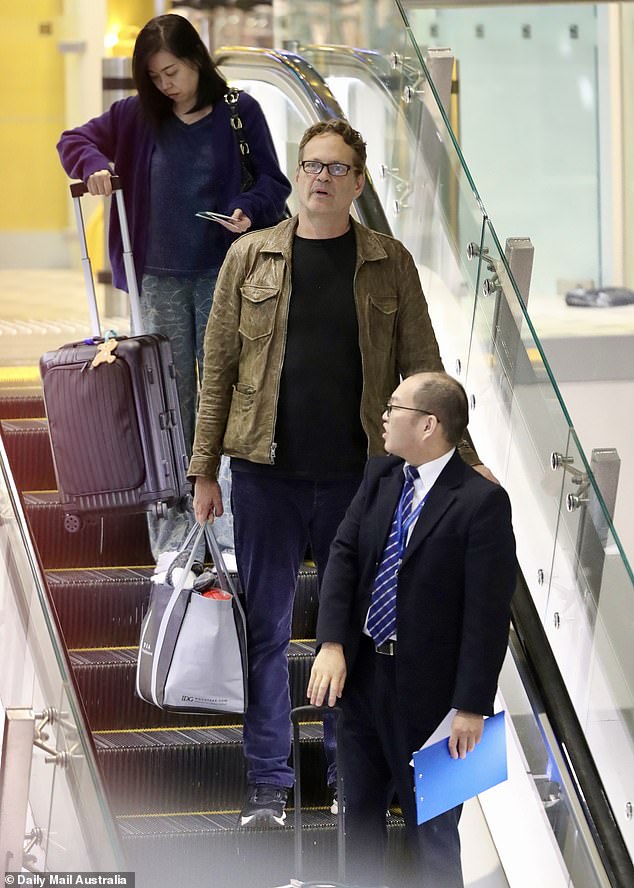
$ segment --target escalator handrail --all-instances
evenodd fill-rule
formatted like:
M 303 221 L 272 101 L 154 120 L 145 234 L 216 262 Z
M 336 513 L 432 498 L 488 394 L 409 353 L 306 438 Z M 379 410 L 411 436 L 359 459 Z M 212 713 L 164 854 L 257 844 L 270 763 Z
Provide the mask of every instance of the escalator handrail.
M 545 713 L 551 725 L 581 806 L 611 884 L 616 888 L 630 888 L 634 883 L 634 866 L 580 722 L 557 663 L 527 584 L 518 565 L 518 580 L 512 604 L 512 624 L 526 660 L 529 671 L 543 703 Z

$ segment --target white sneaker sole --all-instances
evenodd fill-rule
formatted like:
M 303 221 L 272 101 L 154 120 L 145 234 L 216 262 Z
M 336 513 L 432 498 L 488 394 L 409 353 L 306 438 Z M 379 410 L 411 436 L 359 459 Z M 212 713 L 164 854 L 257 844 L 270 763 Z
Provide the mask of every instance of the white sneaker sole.
M 286 811 L 284 811 L 280 817 L 274 815 L 272 812 L 263 810 L 250 815 L 241 815 L 239 825 L 242 827 L 255 826 L 263 826 L 272 825 L 272 822 L 283 827 L 286 819 Z

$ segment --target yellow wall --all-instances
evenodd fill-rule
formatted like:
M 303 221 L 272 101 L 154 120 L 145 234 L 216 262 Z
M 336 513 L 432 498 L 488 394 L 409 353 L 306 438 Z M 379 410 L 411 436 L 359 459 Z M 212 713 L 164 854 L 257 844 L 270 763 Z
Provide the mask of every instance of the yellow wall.
M 12 0 L 0 0 L 0 56 L 5 74 L 4 88 L 0 110 L 0 169 L 2 173 L 2 198 L 0 202 L 0 230 L 41 230 L 62 228 L 66 219 L 66 202 L 57 185 L 59 166 L 55 145 L 64 124 L 63 60 L 57 46 L 57 20 L 62 11 L 62 0 L 31 0 L 27 3 L 16 3 Z
M 57 45 L 62 36 L 63 0 L 29 0 L 21 3 L 14 0 L 0 0 L 0 56 L 6 76 L 0 111 L 0 168 L 2 172 L 2 197 L 0 201 L 0 231 L 60 231 L 68 226 L 68 198 L 55 145 L 66 123 L 64 58 Z M 139 28 L 154 15 L 154 0 L 109 0 L 107 5 L 108 23 Z M 80 0 L 90 4 L 94 0 Z
M 154 14 L 154 0 L 108 0 L 107 7 L 108 12 L 107 17 L 108 22 L 107 31 L 122 29 L 120 46 L 114 48 L 112 55 L 131 55 L 135 36 L 138 31 Z

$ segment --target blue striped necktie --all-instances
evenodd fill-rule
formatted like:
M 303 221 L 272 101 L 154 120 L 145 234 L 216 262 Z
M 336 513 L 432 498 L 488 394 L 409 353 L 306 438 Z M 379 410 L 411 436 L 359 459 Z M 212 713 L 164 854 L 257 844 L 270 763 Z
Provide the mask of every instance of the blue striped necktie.
M 396 594 L 398 583 L 398 572 L 406 545 L 407 533 L 412 522 L 420 510 L 422 503 L 417 507 L 415 515 L 411 515 L 414 492 L 414 480 L 419 477 L 417 469 L 407 464 L 405 470 L 405 480 L 400 499 L 395 512 L 390 531 L 375 580 L 370 607 L 368 613 L 367 628 L 377 647 L 394 635 L 396 627 Z

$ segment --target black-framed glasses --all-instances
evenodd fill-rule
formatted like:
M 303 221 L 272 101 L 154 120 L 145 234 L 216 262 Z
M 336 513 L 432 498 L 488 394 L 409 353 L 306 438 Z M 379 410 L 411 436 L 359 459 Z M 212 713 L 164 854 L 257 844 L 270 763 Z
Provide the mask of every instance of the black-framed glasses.
M 315 160 L 306 160 L 299 163 L 305 173 L 311 175 L 319 175 L 326 166 L 329 174 L 334 177 L 345 177 L 353 167 L 342 162 L 325 163 Z
M 413 408 L 400 405 L 393 404 L 389 402 L 385 406 L 385 412 L 388 418 L 389 418 L 393 409 L 403 410 L 407 410 L 412 412 L 416 412 L 420 413 L 424 415 L 436 415 L 426 410 L 417 408 Z

